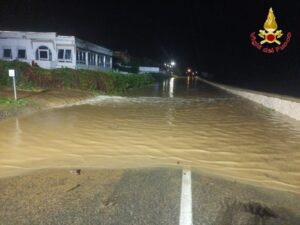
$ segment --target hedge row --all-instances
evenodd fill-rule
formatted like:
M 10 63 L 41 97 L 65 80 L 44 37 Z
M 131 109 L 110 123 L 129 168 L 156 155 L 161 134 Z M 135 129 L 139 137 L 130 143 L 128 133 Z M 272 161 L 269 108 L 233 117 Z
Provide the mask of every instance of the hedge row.
M 157 78 L 150 74 L 145 75 L 137 74 L 123 74 L 112 72 L 95 71 L 85 70 L 77 70 L 65 68 L 61 69 L 55 69 L 49 70 L 35 67 L 23 62 L 14 61 L 10 62 L 6 61 L 0 61 L 0 85 L 4 86 L 8 86 L 12 85 L 12 80 L 8 75 L 8 69 L 15 69 L 17 73 L 17 82 L 19 86 L 29 86 L 43 88 L 71 88 L 90 91 L 94 90 L 108 93 L 119 92 L 123 92 L 131 88 L 138 88 L 153 83 Z

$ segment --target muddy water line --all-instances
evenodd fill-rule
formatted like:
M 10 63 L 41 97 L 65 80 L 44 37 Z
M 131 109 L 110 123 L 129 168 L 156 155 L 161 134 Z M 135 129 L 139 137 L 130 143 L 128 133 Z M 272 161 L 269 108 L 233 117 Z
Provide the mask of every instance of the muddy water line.
M 83 104 L 64 109 L 54 110 L 16 119 L 9 119 L 0 123 L 0 177 L 15 175 L 28 171 L 43 168 L 75 167 L 86 168 L 127 168 L 164 166 L 168 167 L 189 166 L 202 169 L 226 176 L 230 176 L 256 184 L 289 191 L 300 193 L 300 123 L 275 112 L 267 110 L 255 104 L 221 91 L 195 80 L 173 79 L 145 89 L 131 92 L 126 96 L 118 97 L 100 96 Z

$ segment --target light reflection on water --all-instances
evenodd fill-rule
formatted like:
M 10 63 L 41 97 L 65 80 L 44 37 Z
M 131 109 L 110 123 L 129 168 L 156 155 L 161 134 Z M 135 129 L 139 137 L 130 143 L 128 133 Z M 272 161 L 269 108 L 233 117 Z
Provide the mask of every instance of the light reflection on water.
M 300 123 L 272 111 L 267 110 L 259 106 L 206 85 L 195 80 L 182 80 L 175 79 L 141 90 L 135 90 L 122 97 L 100 96 L 83 104 L 68 108 L 49 111 L 22 118 L 6 120 L 0 123 L 0 176 L 15 175 L 32 169 L 66 167 L 126 168 L 167 166 L 191 166 L 219 174 L 233 177 L 257 184 L 300 193 Z

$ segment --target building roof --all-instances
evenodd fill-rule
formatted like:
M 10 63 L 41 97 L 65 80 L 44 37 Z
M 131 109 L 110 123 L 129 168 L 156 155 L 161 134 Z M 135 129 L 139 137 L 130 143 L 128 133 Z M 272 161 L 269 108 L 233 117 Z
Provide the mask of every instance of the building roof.
M 56 38 L 57 34 L 54 32 L 31 32 L 13 31 L 0 31 L 0 37 L 3 38 L 18 38 L 22 39 L 24 38 L 33 39 L 37 38 L 44 39 L 52 39 Z

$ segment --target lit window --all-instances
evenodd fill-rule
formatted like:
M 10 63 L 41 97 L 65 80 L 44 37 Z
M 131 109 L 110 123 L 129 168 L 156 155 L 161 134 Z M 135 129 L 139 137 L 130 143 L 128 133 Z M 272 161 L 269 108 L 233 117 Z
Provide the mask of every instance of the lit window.
M 36 54 L 36 59 L 39 60 L 46 61 L 50 61 L 52 60 L 52 56 L 51 52 L 49 48 L 45 46 L 41 46 L 37 49 Z
M 19 49 L 18 52 L 18 59 L 26 59 L 26 50 L 24 49 Z
M 3 52 L 3 58 L 10 58 L 11 60 L 12 56 L 12 50 L 10 49 L 4 49 Z

